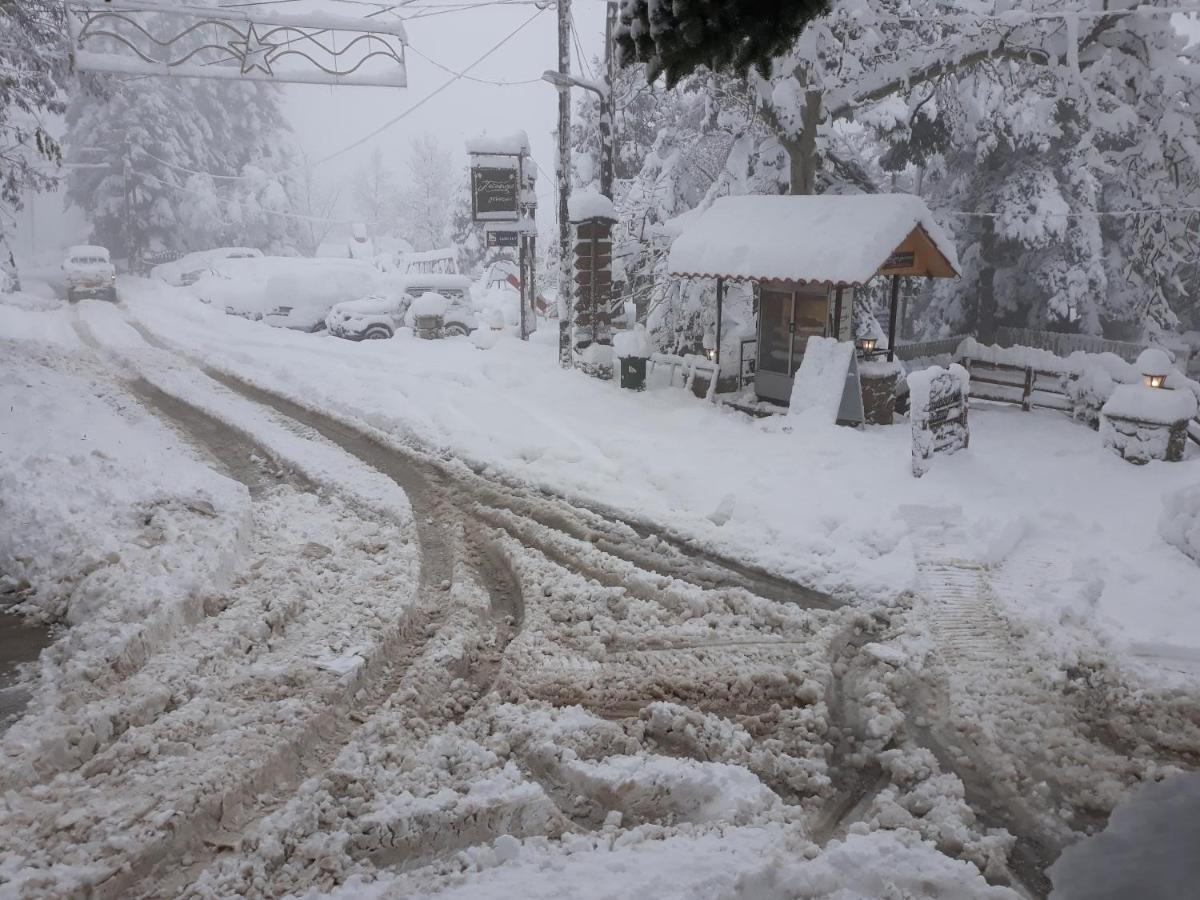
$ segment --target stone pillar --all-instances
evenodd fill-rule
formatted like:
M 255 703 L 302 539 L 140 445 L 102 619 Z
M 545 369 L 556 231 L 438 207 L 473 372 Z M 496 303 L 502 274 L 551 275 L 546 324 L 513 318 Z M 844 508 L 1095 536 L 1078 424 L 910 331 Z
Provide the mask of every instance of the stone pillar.
M 572 216 L 572 268 L 575 297 L 572 345 L 576 366 L 597 377 L 612 378 L 612 330 L 610 313 L 612 302 L 612 234 L 615 218 L 608 215 L 591 215 L 577 219 Z

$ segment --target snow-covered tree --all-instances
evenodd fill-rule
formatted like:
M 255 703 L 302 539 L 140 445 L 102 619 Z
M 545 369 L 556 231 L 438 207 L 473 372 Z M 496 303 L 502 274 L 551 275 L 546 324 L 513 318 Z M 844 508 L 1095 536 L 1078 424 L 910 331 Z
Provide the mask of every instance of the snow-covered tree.
M 64 14 L 62 4 L 49 0 L 23 0 L 0 3 L 0 214 L 0 243 L 13 212 L 21 207 L 25 192 L 48 189 L 57 182 L 57 166 L 62 160 L 61 149 L 47 127 L 45 116 L 61 113 L 64 105 L 61 93 L 67 74 Z
M 409 241 L 419 250 L 431 249 L 443 245 L 450 222 L 450 211 L 455 193 L 455 167 L 451 152 L 434 135 L 426 133 L 412 138 L 406 158 L 406 177 L 400 192 L 400 213 L 401 227 Z
M 291 168 L 290 137 L 279 107 L 279 95 L 274 87 L 247 82 L 96 76 L 81 79 L 81 88 L 68 104 L 66 145 L 69 157 L 91 163 L 109 162 L 110 169 L 72 169 L 67 198 L 89 216 L 96 240 L 121 257 L 154 248 L 199 249 L 224 239 L 261 247 L 290 243 L 295 221 L 281 214 L 291 210 L 287 180 L 268 175 Z
M 366 162 L 355 173 L 353 184 L 353 198 L 355 213 L 376 235 L 389 235 L 394 232 L 400 203 L 399 187 L 394 173 L 386 164 L 382 150 L 376 147 Z
M 624 0 L 620 10 L 617 38 L 620 59 L 625 64 L 645 62 L 652 80 L 663 72 L 671 86 L 701 66 L 713 71 L 729 69 L 743 75 L 753 66 L 766 73 L 775 57 L 787 51 L 810 21 L 828 9 L 829 0 L 793 0 L 787 3 L 765 0 Z
M 469 274 L 475 274 L 481 269 L 487 259 L 486 238 L 483 226 L 473 221 L 473 214 L 470 178 L 468 174 L 461 178 L 456 188 L 447 227 L 447 240 L 457 249 L 459 271 Z

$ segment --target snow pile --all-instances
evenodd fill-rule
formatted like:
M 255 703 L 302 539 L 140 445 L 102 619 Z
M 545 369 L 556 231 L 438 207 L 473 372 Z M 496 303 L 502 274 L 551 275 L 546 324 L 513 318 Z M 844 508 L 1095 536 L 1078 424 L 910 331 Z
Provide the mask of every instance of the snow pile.
M 592 188 L 581 191 L 576 191 L 571 194 L 569 200 L 569 213 L 570 221 L 577 222 L 593 218 L 616 219 L 616 215 L 613 201 Z
M 803 417 L 814 424 L 833 424 L 837 418 L 843 394 L 846 388 L 847 376 L 855 345 L 849 342 L 839 342 L 835 338 L 809 337 L 800 368 L 795 376 L 788 415 Z
M 1159 532 L 1163 538 L 1200 564 L 1200 484 L 1168 495 L 1164 501 L 1164 509 L 1159 524 Z
M 409 307 L 407 315 L 411 319 L 428 316 L 443 316 L 449 307 L 450 303 L 448 299 L 442 295 L 431 291 L 427 291 L 413 301 Z
M 1102 415 L 1132 419 L 1144 422 L 1165 425 L 1173 424 L 1194 417 L 1197 410 L 1196 397 L 1189 391 L 1152 388 L 1143 385 L 1127 384 L 1117 386 L 1102 408 Z
M 485 155 L 492 154 L 516 156 L 521 155 L 526 155 L 531 151 L 527 134 L 523 131 L 516 131 L 508 134 L 492 135 L 485 133 L 479 135 L 466 141 L 466 148 L 468 153 L 473 155 L 480 154 Z
M 805 282 L 857 285 L 867 283 L 914 229 L 922 228 L 953 269 L 959 269 L 953 244 L 920 198 L 904 194 L 864 194 L 860 195 L 781 196 L 757 195 L 723 197 L 686 226 L 671 248 L 668 265 L 671 275 L 707 275 L 749 279 L 777 279 Z
M 1028 367 L 1043 372 L 1062 374 L 1074 372 L 1078 367 L 1069 361 L 1047 350 L 1020 346 L 1003 348 L 997 345 L 981 345 L 974 337 L 968 337 L 959 343 L 956 353 L 956 358 L 975 360 L 992 364 L 1024 368 Z M 1080 353 L 1072 356 L 1082 357 L 1086 355 Z
M 1170 899 L 1195 896 L 1200 870 L 1200 774 L 1188 773 L 1157 783 L 1146 784 L 1113 812 L 1105 830 L 1068 847 L 1048 871 L 1054 885 L 1053 900 L 1122 900 L 1134 897 Z
M 723 822 L 738 825 L 746 824 L 782 807 L 780 799 L 746 768 L 721 763 L 681 760 L 663 756 L 612 756 L 600 761 L 568 761 L 561 768 L 571 788 L 590 794 L 601 792 L 614 798 L 623 816 L 632 820 L 700 823 Z
M 636 324 L 631 329 L 615 332 L 612 339 L 614 353 L 618 359 L 635 358 L 649 358 L 653 351 L 653 346 L 649 334 L 644 325 Z

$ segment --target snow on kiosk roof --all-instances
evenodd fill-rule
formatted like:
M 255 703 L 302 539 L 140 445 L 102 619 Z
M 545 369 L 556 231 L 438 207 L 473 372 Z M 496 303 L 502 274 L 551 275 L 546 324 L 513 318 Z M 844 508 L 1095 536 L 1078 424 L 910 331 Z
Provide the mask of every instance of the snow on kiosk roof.
M 941 277 L 956 277 L 960 271 L 954 246 L 920 198 L 906 194 L 865 194 L 857 195 L 750 195 L 719 198 L 711 207 L 686 226 L 671 248 L 667 271 L 675 277 L 710 277 L 737 280 L 863 285 L 877 274 Z

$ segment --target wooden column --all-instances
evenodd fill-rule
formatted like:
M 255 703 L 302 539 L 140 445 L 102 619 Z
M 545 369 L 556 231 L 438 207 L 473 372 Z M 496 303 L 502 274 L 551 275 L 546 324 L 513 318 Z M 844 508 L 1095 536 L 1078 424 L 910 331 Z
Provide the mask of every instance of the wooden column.
M 889 362 L 894 360 L 897 319 L 900 276 L 894 274 L 892 278 L 889 316 L 888 337 L 888 351 L 887 358 Z
M 840 325 L 842 313 L 843 291 L 843 287 L 839 284 L 835 289 L 834 312 L 832 332 L 832 337 L 836 340 L 840 340 Z

